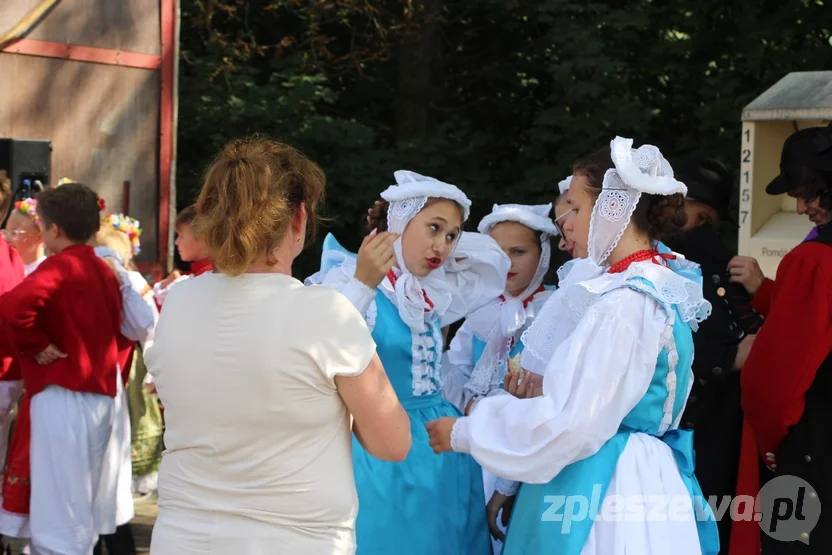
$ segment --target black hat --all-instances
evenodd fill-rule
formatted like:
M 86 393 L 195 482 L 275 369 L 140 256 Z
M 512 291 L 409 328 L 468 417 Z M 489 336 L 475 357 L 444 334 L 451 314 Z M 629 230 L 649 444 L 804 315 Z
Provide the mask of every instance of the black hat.
M 780 174 L 771 181 L 766 188 L 766 192 L 770 195 L 780 195 L 794 190 L 798 187 L 804 168 L 826 171 L 832 171 L 832 123 L 826 127 L 812 127 L 797 132 L 788 137 L 784 144 L 781 155 Z
M 702 156 L 692 156 L 672 163 L 675 179 L 684 183 L 688 190 L 686 197 L 703 203 L 715 209 L 722 219 L 735 223 L 735 219 L 730 209 L 730 202 L 734 186 L 732 174 L 725 166 L 716 160 Z

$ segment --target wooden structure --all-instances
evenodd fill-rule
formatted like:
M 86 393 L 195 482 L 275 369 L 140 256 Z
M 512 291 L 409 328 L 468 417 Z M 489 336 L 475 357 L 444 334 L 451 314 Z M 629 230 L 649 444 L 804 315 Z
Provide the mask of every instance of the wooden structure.
M 787 195 L 771 196 L 766 194 L 765 187 L 778 174 L 782 148 L 786 139 L 796 131 L 814 126 L 825 126 L 832 118 L 832 71 L 790 73 L 747 106 L 742 112 L 742 130 L 739 221 L 740 225 L 738 254 L 756 258 L 766 277 L 774 278 L 781 258 L 803 240 L 813 227 L 807 216 L 796 214 L 796 200 Z
M 142 271 L 158 275 L 172 267 L 172 232 L 170 225 L 175 207 L 175 157 L 179 0 L 16 0 L 0 4 L 0 92 L 0 136 L 27 139 L 44 139 L 52 141 L 52 186 L 63 176 L 92 186 L 105 200 L 111 212 L 126 212 L 140 221 L 143 229 L 142 250 L 136 261 Z

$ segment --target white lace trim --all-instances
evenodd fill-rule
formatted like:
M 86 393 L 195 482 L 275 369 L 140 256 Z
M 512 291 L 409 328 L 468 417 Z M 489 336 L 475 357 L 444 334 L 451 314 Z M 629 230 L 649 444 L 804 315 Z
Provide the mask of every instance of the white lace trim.
M 675 319 L 675 313 L 670 311 L 667 323 L 661 337 L 661 347 L 667 352 L 667 357 L 668 371 L 665 384 L 668 395 L 663 406 L 663 416 L 659 428 L 659 436 L 663 435 L 671 426 L 674 419 L 673 412 L 676 398 L 677 382 L 676 367 L 678 362 L 678 358 L 673 330 Z
M 467 429 L 464 429 L 467 425 L 465 418 L 461 418 L 456 421 L 451 430 L 450 439 L 451 447 L 454 452 L 467 452 L 467 436 Z
M 653 285 L 654 291 L 650 291 L 670 313 L 673 304 L 677 306 L 684 322 L 696 331 L 699 323 L 710 315 L 711 305 L 702 295 L 701 285 L 673 271 L 676 261 L 669 261 L 670 268 L 648 261 L 633 263 L 624 272 L 613 274 L 607 273 L 587 259 L 573 265 L 566 277 L 565 284 L 552 294 L 531 325 L 522 335 L 524 347 L 522 367 L 536 373 L 542 373 L 556 349 L 577 327 L 586 310 L 602 295 L 617 288 L 639 284 L 634 278 L 642 278 Z M 582 276 L 588 276 L 587 280 L 581 281 Z
M 597 266 L 604 266 L 609 256 L 618 244 L 629 224 L 640 199 L 641 193 L 634 189 L 628 187 L 621 179 L 616 170 L 612 169 L 606 172 L 603 182 L 603 189 L 594 205 L 590 219 L 590 226 L 588 238 L 588 256 Z
M 503 495 L 510 497 L 516 495 L 518 490 L 520 486 L 520 482 L 497 477 L 495 484 L 495 491 Z
M 422 210 L 427 202 L 428 197 L 415 197 L 400 201 L 390 202 L 388 206 L 387 219 L 388 230 L 392 233 L 402 234 L 410 220 Z

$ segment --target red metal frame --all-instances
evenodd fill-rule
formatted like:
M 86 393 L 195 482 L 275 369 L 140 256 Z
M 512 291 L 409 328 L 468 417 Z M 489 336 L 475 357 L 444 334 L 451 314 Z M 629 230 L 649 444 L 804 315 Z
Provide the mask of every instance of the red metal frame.
M 158 258 L 167 272 L 169 265 L 169 250 L 171 207 L 172 172 L 176 138 L 174 126 L 175 110 L 175 75 L 177 32 L 176 25 L 178 6 L 178 0 L 161 0 L 161 88 L 160 125 L 159 180 L 159 213 Z
M 163 64 L 162 56 L 141 53 L 46 41 L 25 38 L 14 41 L 2 50 L 3 52 L 52 58 L 67 59 L 77 61 L 153 70 L 159 69 Z

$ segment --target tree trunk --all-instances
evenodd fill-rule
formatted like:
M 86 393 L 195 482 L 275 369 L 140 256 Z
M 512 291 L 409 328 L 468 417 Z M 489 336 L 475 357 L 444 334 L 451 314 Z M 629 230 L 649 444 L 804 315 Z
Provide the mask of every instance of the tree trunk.
M 418 0 L 412 3 L 416 19 L 407 31 L 397 49 L 398 75 L 398 89 L 395 104 L 395 118 L 398 141 L 422 143 L 428 140 L 432 129 L 430 106 L 436 95 L 436 66 L 441 50 L 440 21 L 442 6 L 442 0 Z

